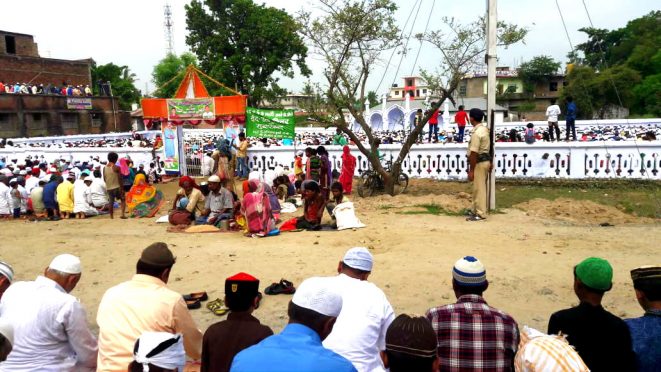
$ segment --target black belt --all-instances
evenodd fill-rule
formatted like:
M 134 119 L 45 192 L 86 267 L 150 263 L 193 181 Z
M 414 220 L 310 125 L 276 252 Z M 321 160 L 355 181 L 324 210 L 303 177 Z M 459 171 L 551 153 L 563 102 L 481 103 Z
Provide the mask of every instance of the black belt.
M 480 153 L 482 154 L 478 154 L 477 162 L 479 163 L 480 162 L 491 161 L 491 157 L 490 154 L 486 153 Z

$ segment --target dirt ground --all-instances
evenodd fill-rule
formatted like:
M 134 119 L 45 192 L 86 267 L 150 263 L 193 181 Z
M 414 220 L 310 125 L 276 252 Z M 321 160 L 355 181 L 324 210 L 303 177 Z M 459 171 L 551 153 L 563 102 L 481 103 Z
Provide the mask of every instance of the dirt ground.
M 354 196 L 358 217 L 368 226 L 362 229 L 337 232 L 291 232 L 268 238 L 247 238 L 238 233 L 187 234 L 166 232 L 167 224 L 155 224 L 155 219 L 111 220 L 106 216 L 89 219 L 52 222 L 7 221 L 1 223 L 0 258 L 14 265 L 17 280 L 33 280 L 56 254 L 67 252 L 80 256 L 83 263 L 83 277 L 73 293 L 87 308 L 90 326 L 96 331 L 95 315 L 102 295 L 110 287 L 130 278 L 142 249 L 154 241 L 166 241 L 178 257 L 168 286 L 182 293 L 207 290 L 211 299 L 223 296 L 223 279 L 240 271 L 248 272 L 260 278 L 262 289 L 272 282 L 285 278 L 297 284 L 309 276 L 336 274 L 337 263 L 349 247 L 365 246 L 372 250 L 375 260 L 374 270 L 369 279 L 384 290 L 397 313 L 423 314 L 429 307 L 454 302 L 451 286 L 451 268 L 456 260 L 465 255 L 476 255 L 486 266 L 490 286 L 484 297 L 489 303 L 510 313 L 519 323 L 545 330 L 550 313 L 577 303 L 572 290 L 572 267 L 589 255 L 607 258 L 614 267 L 614 289 L 605 296 L 605 307 L 623 318 L 642 315 L 634 295 L 628 271 L 640 265 L 661 263 L 659 220 L 633 218 L 613 208 L 589 202 L 576 203 L 571 200 L 542 201 L 534 200 L 492 216 L 486 222 L 466 223 L 463 217 L 425 214 L 406 214 L 419 209 L 420 204 L 439 204 L 449 211 L 458 211 L 469 206 L 469 197 L 447 184 L 424 180 L 413 180 L 410 193 L 395 198 L 382 195 L 367 199 Z M 277 332 L 287 323 L 286 306 L 290 296 L 266 296 L 255 315 Z M 202 331 L 221 319 L 204 308 L 191 311 Z M 162 186 L 169 206 L 177 186 L 172 183 Z M 605 215 L 613 226 L 601 227 Z M 167 206 L 159 214 L 166 215 Z

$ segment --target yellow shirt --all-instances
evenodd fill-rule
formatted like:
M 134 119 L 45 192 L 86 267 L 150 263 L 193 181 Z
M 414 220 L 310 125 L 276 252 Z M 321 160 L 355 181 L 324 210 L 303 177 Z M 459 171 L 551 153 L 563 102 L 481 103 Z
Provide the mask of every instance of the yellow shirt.
M 237 157 L 243 158 L 247 157 L 247 150 L 249 146 L 249 142 L 246 140 L 242 141 L 241 141 L 238 147 L 237 153 Z
M 146 331 L 177 333 L 182 333 L 186 354 L 193 359 L 200 359 L 202 344 L 202 335 L 191 316 L 181 295 L 167 288 L 165 283 L 159 279 L 148 275 L 136 274 L 131 280 L 120 284 L 107 290 L 100 303 L 96 319 L 99 329 L 97 371 L 126 371 L 128 366 L 133 360 L 133 349 L 136 340 Z
M 482 124 L 477 124 L 473 129 L 471 133 L 470 140 L 468 148 L 468 156 L 471 152 L 475 152 L 479 154 L 488 154 L 490 150 L 490 144 L 489 129 Z
M 74 187 L 72 183 L 66 180 L 57 186 L 56 192 L 57 200 L 60 212 L 68 212 L 72 213 L 74 205 L 73 194 Z
M 182 187 L 177 191 L 177 195 L 184 196 L 188 198 L 188 203 L 185 209 L 192 213 L 195 211 L 196 214 L 201 212 L 205 210 L 205 198 L 201 191 L 195 188 L 192 189 L 190 195 L 186 196 L 185 191 Z

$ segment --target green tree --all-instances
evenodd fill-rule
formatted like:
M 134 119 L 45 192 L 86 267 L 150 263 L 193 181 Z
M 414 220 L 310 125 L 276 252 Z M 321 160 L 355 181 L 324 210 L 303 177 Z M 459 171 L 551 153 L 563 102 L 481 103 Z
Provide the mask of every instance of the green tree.
M 617 66 L 598 72 L 587 66 L 575 66 L 567 76 L 568 85 L 563 88 L 561 99 L 572 96 L 578 108 L 578 118 L 584 119 L 605 118 L 611 106 L 620 106 L 620 101 L 624 107 L 631 107 L 635 101 L 634 88 L 641 80 L 640 73 L 626 66 Z
M 156 87 L 156 89 L 153 93 L 154 97 L 165 98 L 169 98 L 173 97 L 177 89 L 181 83 L 184 76 L 183 71 L 185 71 L 186 67 L 192 64 L 197 66 L 197 60 L 194 54 L 186 52 L 179 56 L 173 54 L 169 54 L 154 67 L 152 74 L 152 80 Z
M 634 87 L 633 92 L 635 99 L 635 106 L 631 109 L 638 113 L 645 113 L 646 115 L 650 115 L 654 117 L 661 117 L 661 74 L 657 74 L 648 76 L 639 84 Z
M 99 86 L 98 82 L 100 81 L 104 83 L 109 82 L 111 86 L 113 96 L 118 98 L 120 110 L 131 110 L 131 104 L 140 102 L 141 92 L 135 86 L 135 74 L 131 73 L 127 66 L 120 66 L 110 63 L 102 65 L 98 65 L 94 62 L 91 69 L 91 76 L 94 84 L 93 91 L 95 95 L 100 95 Z
M 302 33 L 314 49 L 314 53 L 322 59 L 326 66 L 324 74 L 329 113 L 323 118 L 324 122 L 340 129 L 352 139 L 361 153 L 367 157 L 372 167 L 383 178 L 386 192 L 395 195 L 396 176 L 400 172 L 402 163 L 431 115 L 427 115 L 407 136 L 389 171 L 383 167 L 377 156 L 376 138 L 357 103 L 364 103 L 367 95 L 366 84 L 382 52 L 401 45 L 400 31 L 396 25 L 395 12 L 396 6 L 392 0 L 319 0 L 321 12 L 316 18 L 306 10 L 299 12 Z M 420 40 L 428 41 L 441 52 L 443 57 L 437 73 L 420 72 L 431 89 L 441 94 L 434 109 L 438 109 L 444 100 L 451 97 L 460 80 L 471 68 L 479 63 L 484 54 L 485 22 L 483 18 L 468 25 L 461 25 L 453 19 L 445 19 L 445 23 L 454 31 L 446 35 L 439 30 L 418 36 Z M 525 36 L 526 30 L 500 22 L 499 27 L 500 45 L 507 45 L 517 42 Z M 364 144 L 344 117 L 344 113 L 351 113 L 369 141 L 369 146 Z
M 548 56 L 543 55 L 534 57 L 530 61 L 522 63 L 518 69 L 518 75 L 521 79 L 523 83 L 525 93 L 534 93 L 536 84 L 547 83 L 551 77 L 557 74 L 560 67 L 561 63 L 554 60 Z
M 373 108 L 379 105 L 380 103 L 377 93 L 374 91 L 369 91 L 367 95 L 367 100 L 369 104 L 370 107 Z
M 291 16 L 283 10 L 256 4 L 251 0 L 195 0 L 185 6 L 187 27 L 189 32 L 186 41 L 198 58 L 201 69 L 215 79 L 230 87 L 236 87 L 241 93 L 250 95 L 249 105 L 257 106 L 267 101 L 273 102 L 282 92 L 275 73 L 292 78 L 295 74 L 295 66 L 303 76 L 310 76 L 310 71 L 305 62 L 307 55 L 307 48 L 298 33 L 298 25 Z M 214 87 L 210 91 L 216 94 L 218 88 Z

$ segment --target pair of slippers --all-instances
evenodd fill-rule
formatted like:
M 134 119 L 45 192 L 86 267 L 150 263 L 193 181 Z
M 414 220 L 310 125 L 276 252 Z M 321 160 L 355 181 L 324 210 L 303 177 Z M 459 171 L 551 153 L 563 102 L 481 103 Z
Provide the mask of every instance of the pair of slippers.
M 218 316 L 222 316 L 228 313 L 230 309 L 225 304 L 223 299 L 218 298 L 214 300 L 209 302 L 208 302 L 206 306 L 213 314 Z M 258 309 L 262 298 L 261 292 L 258 292 L 258 296 L 259 300 L 256 305 L 254 309 Z
M 287 294 L 294 294 L 296 290 L 292 282 L 285 279 L 281 279 L 279 283 L 273 283 L 266 288 L 264 292 L 268 295 Z
M 208 300 L 208 296 L 206 292 L 196 292 L 185 295 L 183 295 L 183 298 L 186 303 L 188 309 L 197 309 L 201 308 L 201 302 L 204 301 Z

